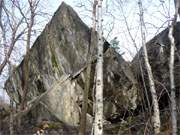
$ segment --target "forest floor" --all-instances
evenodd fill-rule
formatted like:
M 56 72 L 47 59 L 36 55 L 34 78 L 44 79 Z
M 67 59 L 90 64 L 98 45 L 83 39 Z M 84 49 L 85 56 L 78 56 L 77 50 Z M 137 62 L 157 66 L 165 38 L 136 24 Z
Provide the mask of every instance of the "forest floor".
M 151 125 L 152 125 L 150 119 L 148 111 L 147 113 L 142 112 L 135 116 L 129 116 L 125 118 L 121 118 L 114 123 L 109 123 L 105 125 L 104 126 L 104 135 L 153 135 L 152 130 L 153 132 Z M 77 135 L 78 133 L 78 127 L 73 127 L 67 126 L 60 122 L 54 121 L 50 121 L 44 120 L 38 123 L 29 123 L 29 122 L 24 120 L 23 122 L 22 120 L 22 126 L 18 126 L 17 122 L 14 122 L 14 135 L 34 135 L 38 133 L 42 135 Z M 10 112 L 9 105 L 7 104 L 1 104 L 0 107 L 0 135 L 9 135 L 9 118 Z M 161 110 L 161 120 L 162 125 L 161 130 L 162 132 L 158 135 L 169 135 L 171 130 L 170 115 L 168 107 L 167 109 Z M 90 129 L 87 129 L 87 135 L 90 135 L 91 133 L 92 128 L 88 128 Z M 3 120 L 6 119 L 6 121 Z

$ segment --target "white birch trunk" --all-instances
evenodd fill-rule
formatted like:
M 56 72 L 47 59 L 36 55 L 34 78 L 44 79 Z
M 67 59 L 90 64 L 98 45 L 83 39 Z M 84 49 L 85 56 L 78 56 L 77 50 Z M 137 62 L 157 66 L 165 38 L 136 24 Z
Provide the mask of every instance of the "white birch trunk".
M 173 135 L 177 135 L 177 117 L 176 106 L 175 91 L 174 75 L 174 50 L 175 48 L 174 39 L 172 35 L 173 31 L 173 26 L 171 26 L 169 30 L 169 35 L 168 35 L 170 39 L 171 43 L 170 56 L 169 68 L 170 72 L 170 80 L 171 96 L 171 111 L 172 127 L 172 133 Z
M 174 74 L 174 63 L 175 47 L 175 40 L 173 36 L 174 27 L 177 20 L 178 11 L 179 7 L 179 0 L 177 0 L 175 4 L 175 14 L 170 27 L 169 30 L 168 36 L 170 40 L 171 45 L 170 52 L 169 70 L 170 72 L 170 80 L 171 96 L 171 111 L 172 127 L 172 135 L 177 135 L 177 113 L 176 106 L 177 106 L 176 102 L 175 89 Z
M 102 18 L 102 1 L 104 0 L 99 0 L 98 3 L 98 13 L 97 17 L 98 21 L 98 52 L 98 56 L 96 68 L 96 91 L 95 98 L 96 96 L 95 105 L 95 112 L 94 135 L 102 135 L 103 133 L 103 40 L 102 23 L 103 19 Z
M 149 83 L 151 95 L 152 97 L 153 113 L 152 120 L 154 129 L 154 133 L 157 134 L 160 132 L 160 124 L 161 126 L 160 119 L 159 106 L 158 104 L 157 95 L 156 93 L 154 81 L 152 71 L 148 58 L 147 50 L 146 46 L 146 42 L 145 27 L 143 13 L 142 3 L 141 0 L 139 0 L 138 4 L 139 2 L 140 16 L 141 29 L 142 39 L 142 43 L 144 54 L 145 65 L 147 70 Z

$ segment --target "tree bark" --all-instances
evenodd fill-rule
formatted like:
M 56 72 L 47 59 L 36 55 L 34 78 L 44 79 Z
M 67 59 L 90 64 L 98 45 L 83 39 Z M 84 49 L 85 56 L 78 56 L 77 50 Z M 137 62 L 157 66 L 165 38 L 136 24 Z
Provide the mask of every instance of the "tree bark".
M 102 135 L 103 133 L 103 38 L 102 23 L 103 19 L 102 18 L 102 4 L 103 0 L 99 0 L 98 3 L 98 14 L 97 18 L 98 22 L 98 56 L 96 68 L 96 86 L 95 103 L 95 117 L 94 130 L 94 134 L 97 135 Z
M 20 111 L 22 111 L 26 109 L 27 107 L 27 101 L 28 87 L 29 71 L 29 62 L 30 50 L 30 46 L 32 33 L 32 29 L 34 24 L 35 14 L 36 9 L 38 5 L 36 3 L 40 2 L 36 0 L 35 1 L 31 0 L 28 0 L 29 7 L 30 13 L 30 17 L 29 17 L 30 19 L 27 18 L 22 11 L 22 10 L 19 6 L 18 8 L 21 14 L 24 18 L 27 26 L 28 31 L 27 32 L 26 50 L 26 52 L 23 63 L 22 80 L 21 79 L 22 83 L 22 90 L 23 92 L 21 98 L 21 102 L 19 107 Z M 21 124 L 21 115 L 18 120 L 18 125 L 20 128 Z
M 145 27 L 143 13 L 142 3 L 141 0 L 139 0 L 138 5 L 139 3 L 140 17 L 141 29 L 142 43 L 144 54 L 145 65 L 147 70 L 149 83 L 151 95 L 152 97 L 153 113 L 152 120 L 154 129 L 154 133 L 157 134 L 160 132 L 160 125 L 161 127 L 160 118 L 159 107 L 157 97 L 154 81 L 151 67 L 149 62 L 147 50 L 146 45 L 146 44 Z
M 175 8 L 177 10 L 177 14 L 179 14 L 180 16 L 180 7 L 179 3 L 180 5 L 180 0 L 174 0 Z
M 14 133 L 14 124 L 13 126 L 14 120 L 13 116 L 14 114 L 13 106 L 13 102 L 10 98 L 10 110 L 11 108 L 10 117 L 10 121 L 9 125 L 10 123 L 9 127 L 10 135 L 13 135 Z
M 9 125 L 9 129 L 10 135 L 13 135 L 14 133 L 14 116 L 13 118 L 14 112 L 13 106 L 13 102 L 10 98 L 10 116 Z M 8 59 L 9 69 L 9 75 L 10 77 L 13 73 L 13 67 L 10 61 Z M 13 82 L 13 84 L 14 84 L 14 83 Z
M 93 17 L 92 25 L 91 38 L 90 44 L 88 48 L 87 58 L 87 62 L 88 66 L 87 65 L 86 73 L 85 88 L 83 92 L 83 101 L 82 108 L 81 119 L 80 124 L 79 135 L 86 135 L 86 117 L 88 105 L 88 96 L 90 89 L 91 73 L 91 69 L 92 63 L 91 65 L 92 60 L 92 56 L 94 48 L 96 41 L 95 43 L 95 38 L 96 22 L 96 14 L 97 0 L 94 0 L 93 7 L 92 17 Z
M 174 17 L 170 26 L 168 36 L 170 40 L 171 45 L 170 52 L 169 70 L 170 72 L 170 81 L 171 95 L 171 99 L 170 97 L 171 103 L 171 110 L 172 126 L 172 135 L 177 135 L 177 112 L 176 108 L 177 106 L 175 93 L 175 89 L 174 72 L 174 63 L 175 47 L 175 40 L 173 36 L 174 28 L 177 20 L 177 16 L 179 11 L 179 0 L 176 0 L 174 4 L 175 4 L 175 12 Z
M 31 38 L 32 32 L 32 28 L 34 24 L 35 10 L 37 7 L 37 5 L 35 4 L 37 1 L 28 0 L 29 5 L 30 9 L 30 19 L 29 23 L 27 20 L 27 25 L 28 31 L 27 36 L 26 49 L 26 53 L 23 63 L 23 73 L 22 86 L 23 94 L 21 104 L 21 109 L 23 110 L 26 106 L 26 101 L 28 90 L 28 86 L 29 70 L 29 58 Z

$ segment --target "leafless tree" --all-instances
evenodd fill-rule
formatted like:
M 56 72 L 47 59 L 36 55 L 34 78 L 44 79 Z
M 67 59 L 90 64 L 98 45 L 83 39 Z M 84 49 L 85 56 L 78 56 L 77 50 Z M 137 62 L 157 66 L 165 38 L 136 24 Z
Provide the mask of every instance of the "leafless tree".
M 26 47 L 26 51 L 25 56 L 23 61 L 22 80 L 22 92 L 23 92 L 21 96 L 21 102 L 19 107 L 19 111 L 23 111 L 26 107 L 27 103 L 28 83 L 29 73 L 29 62 L 30 48 L 32 36 L 33 31 L 33 27 L 35 24 L 35 18 L 37 14 L 37 9 L 39 5 L 40 0 L 28 0 L 28 9 L 25 11 L 23 11 L 23 7 L 22 9 L 20 1 L 16 1 L 14 4 L 19 12 L 23 18 L 25 22 L 25 27 L 27 30 L 25 41 Z M 21 125 L 21 118 L 19 118 L 18 124 Z
M 29 57 L 31 41 L 32 31 L 32 27 L 33 29 L 36 14 L 36 10 L 40 1 L 41 0 L 28 0 L 29 7 L 30 13 L 29 17 L 25 17 L 27 16 L 22 12 L 20 5 L 19 7 L 19 3 L 17 6 L 21 14 L 25 19 L 26 24 L 27 28 L 27 32 L 26 45 L 26 53 L 23 63 L 23 73 L 22 86 L 23 94 L 21 103 L 21 107 L 22 111 L 24 109 L 26 105 L 26 101 L 28 90 L 28 86 L 29 70 Z
M 132 34 L 131 31 L 129 24 L 128 20 L 127 22 L 127 17 L 125 15 L 123 7 L 122 2 L 121 0 L 116 0 L 117 2 L 117 9 L 120 10 L 118 11 L 122 13 L 123 20 L 125 24 L 127 30 L 128 36 L 129 36 L 132 43 L 135 48 L 135 50 L 138 56 L 138 62 L 141 75 L 142 81 L 143 81 L 143 85 L 145 93 L 145 95 L 147 102 L 148 108 L 151 116 L 150 104 L 149 97 L 148 98 L 148 93 L 145 82 L 144 72 L 142 66 L 142 60 L 141 62 L 140 57 L 138 51 L 139 51 L 138 46 L 135 39 Z
M 6 53 L 6 55 L 4 55 L 4 59 L 3 60 L 0 64 L 0 75 L 2 74 L 3 70 L 8 62 L 9 59 L 12 53 L 14 47 L 17 41 L 25 34 L 26 28 L 20 30 L 20 26 L 22 25 L 24 18 L 25 17 L 21 17 L 21 18 L 17 20 L 15 17 L 14 12 L 14 6 L 10 9 L 4 4 L 4 0 L 1 0 L 1 7 L 0 11 L 1 15 L 0 24 L 2 35 L 1 47 L 3 47 Z M 11 34 L 10 42 L 7 42 L 6 39 L 7 41 L 6 36 L 9 34 Z M 2 18 L 3 15 L 6 16 L 7 20 L 4 22 Z M 7 31 L 6 27 L 9 27 L 10 31 L 11 32 Z M 6 25 L 8 24 L 9 26 Z M 13 3 L 12 4 L 13 6 Z
M 177 18 L 179 11 L 179 6 L 180 2 L 179 0 L 175 0 L 175 12 L 174 17 L 169 28 L 169 32 L 168 36 L 170 40 L 171 45 L 170 52 L 169 70 L 170 72 L 170 80 L 171 96 L 171 110 L 172 126 L 172 133 L 173 135 L 177 135 L 177 109 L 176 111 L 177 106 L 175 93 L 175 89 L 174 72 L 174 63 L 175 47 L 175 39 L 173 35 L 174 31 L 174 28 L 176 24 Z
M 140 15 L 141 32 L 142 38 L 142 43 L 144 54 L 145 65 L 147 70 L 149 82 L 150 90 L 152 97 L 153 111 L 152 122 L 153 120 L 154 133 L 157 134 L 160 132 L 160 125 L 161 127 L 160 119 L 160 115 L 158 102 L 157 97 L 154 81 L 152 71 L 148 58 L 147 50 L 146 46 L 146 42 L 145 27 L 143 12 L 142 1 L 140 0 L 138 2 L 139 5 Z
M 22 83 L 22 90 L 23 92 L 20 98 L 21 98 L 21 102 L 18 111 L 22 112 L 25 108 L 27 103 L 28 83 L 29 73 L 29 54 L 31 44 L 33 37 L 34 32 L 39 30 L 33 27 L 38 25 L 36 20 L 37 16 L 43 18 L 47 18 L 49 14 L 46 14 L 46 13 L 39 10 L 40 8 L 40 0 L 25 0 L 27 1 L 11 0 L 7 1 L 5 0 L 1 0 L 0 3 L 0 32 L 1 30 L 0 37 L 0 49 L 3 50 L 4 48 L 4 53 L 1 53 L 0 70 L 0 77 L 5 70 L 7 66 L 8 67 L 12 69 L 11 65 L 14 61 L 12 55 L 15 51 L 19 53 L 21 52 L 22 54 L 22 49 L 16 50 L 16 49 L 16 47 L 21 48 L 17 45 L 22 44 L 26 45 L 26 50 L 23 62 L 23 66 Z M 20 57 L 17 54 L 16 52 L 16 56 L 16 57 Z M 8 75 L 11 75 L 10 71 Z M 22 47 L 25 48 L 25 46 Z M 21 123 L 20 120 L 19 123 Z M 11 99 L 10 100 L 12 103 Z
M 103 37 L 103 31 L 102 24 L 103 20 L 102 15 L 102 4 L 103 0 L 98 0 L 98 9 L 97 13 L 98 27 L 97 32 L 98 30 L 98 52 L 96 70 L 96 86 L 95 103 L 95 116 L 94 131 L 94 135 L 102 135 L 103 133 L 103 42 L 104 44 Z
M 87 62 L 88 65 L 87 66 L 86 74 L 85 87 L 84 91 L 82 108 L 81 120 L 80 124 L 79 135 L 85 135 L 86 133 L 86 117 L 88 105 L 88 94 L 90 90 L 90 86 L 91 74 L 91 66 L 92 66 L 91 64 L 93 52 L 96 41 L 95 35 L 96 27 L 96 14 L 97 4 L 97 0 L 94 0 L 93 6 L 92 17 L 92 23 L 91 40 L 89 48 L 88 46 Z

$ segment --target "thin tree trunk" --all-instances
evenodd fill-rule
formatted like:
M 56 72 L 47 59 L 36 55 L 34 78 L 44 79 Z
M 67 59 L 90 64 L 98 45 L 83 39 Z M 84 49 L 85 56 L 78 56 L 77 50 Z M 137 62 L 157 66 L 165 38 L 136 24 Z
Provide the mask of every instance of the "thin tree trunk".
M 144 54 L 145 65 L 147 70 L 149 82 L 150 90 L 152 97 L 153 113 L 152 120 L 154 129 L 154 133 L 157 134 L 160 132 L 160 125 L 161 127 L 160 118 L 159 107 L 157 97 L 154 81 L 152 71 L 148 58 L 147 50 L 146 45 L 146 44 L 145 27 L 143 13 L 142 3 L 141 0 L 139 0 L 138 4 L 139 4 L 140 15 L 141 31 L 142 39 L 142 43 Z
M 35 1 L 31 0 L 28 0 L 28 2 L 30 9 L 30 18 L 29 22 L 27 18 L 23 13 L 21 9 L 20 10 L 20 11 L 22 15 L 23 16 L 24 16 L 27 26 L 28 29 L 27 34 L 26 50 L 26 54 L 23 62 L 23 70 L 22 87 L 23 93 L 21 98 L 20 111 L 26 110 L 25 109 L 27 106 L 27 101 L 28 87 L 29 71 L 29 59 L 30 47 L 32 32 L 32 28 L 34 24 L 35 11 L 36 7 L 37 9 L 36 0 Z M 20 128 L 21 124 L 21 118 L 22 120 L 21 116 L 18 120 L 18 125 Z
M 124 11 L 122 6 L 121 1 L 118 1 L 119 5 L 120 5 L 120 9 L 122 13 L 124 20 L 128 33 L 129 36 L 136 50 L 136 52 L 138 56 L 138 62 L 139 66 L 142 79 L 143 85 L 145 92 L 145 96 L 147 101 L 147 105 L 149 110 L 150 116 L 151 114 L 151 110 L 150 103 L 147 90 L 145 82 L 144 75 L 142 67 L 142 65 L 138 51 L 138 48 L 134 38 L 133 37 L 130 31 L 130 27 L 129 27 L 127 19 L 125 15 L 124 16 Z M 144 98 L 141 99 L 146 100 Z M 145 106 L 146 106 L 146 105 L 144 102 Z
M 87 65 L 86 75 L 85 88 L 83 92 L 83 101 L 82 108 L 81 119 L 80 124 L 79 135 L 86 135 L 86 117 L 88 105 L 88 96 L 90 89 L 91 72 L 91 68 L 92 56 L 94 48 L 93 49 L 95 42 L 95 38 L 96 22 L 96 14 L 97 0 L 94 0 L 93 7 L 92 17 L 93 17 L 92 25 L 93 25 L 91 33 L 91 39 L 90 44 L 88 48 L 87 61 L 88 67 Z
M 9 122 L 10 126 L 9 124 L 10 128 L 9 126 L 10 134 L 11 135 L 15 134 L 14 133 L 14 131 L 13 120 L 14 122 L 13 117 L 14 113 L 13 108 L 13 102 L 10 98 L 10 111 L 11 109 L 10 116 L 10 124 Z
M 21 104 L 21 108 L 23 111 L 26 105 L 26 101 L 28 90 L 28 86 L 29 70 L 29 59 L 30 44 L 31 40 L 32 28 L 34 24 L 35 10 L 36 8 L 34 4 L 33 6 L 33 2 L 32 0 L 28 0 L 30 8 L 31 15 L 30 16 L 30 21 L 31 22 L 27 23 L 28 31 L 27 36 L 26 49 L 26 53 L 23 64 L 23 78 L 22 82 L 23 80 L 22 84 L 23 94 Z
M 98 56 L 96 68 L 96 84 L 95 107 L 95 117 L 94 130 L 94 134 L 97 135 L 102 135 L 103 133 L 103 38 L 102 23 L 103 19 L 102 18 L 102 1 L 104 0 L 99 0 L 98 3 L 98 18 L 97 16 L 98 24 Z
M 13 103 L 13 101 L 14 100 L 10 99 L 10 114 L 9 125 L 9 129 L 10 135 L 13 135 L 14 133 L 14 116 L 13 118 L 14 114 Z M 12 65 L 10 61 L 8 61 L 9 67 L 9 75 L 10 77 L 13 73 L 13 69 Z M 13 84 L 14 84 L 14 83 L 13 82 Z M 13 85 L 13 87 L 14 87 L 14 86 Z
M 175 89 L 174 72 L 174 63 L 175 47 L 175 40 L 173 36 L 174 29 L 177 19 L 178 12 L 179 6 L 179 0 L 177 0 L 175 4 L 175 12 L 174 17 L 172 21 L 171 25 L 169 29 L 169 33 L 168 36 L 170 40 L 171 45 L 170 52 L 169 71 L 170 69 L 170 80 L 171 96 L 171 110 L 172 126 L 172 133 L 173 135 L 177 135 L 177 112 L 176 108 L 177 106 L 176 102 Z
M 22 110 L 24 109 L 26 105 L 26 101 L 28 90 L 28 84 L 29 70 L 29 56 L 30 42 L 30 34 L 31 34 L 29 30 L 28 31 L 27 42 L 26 53 L 23 64 L 23 78 L 22 82 L 23 80 L 22 86 L 23 94 L 21 104 L 21 110 Z

